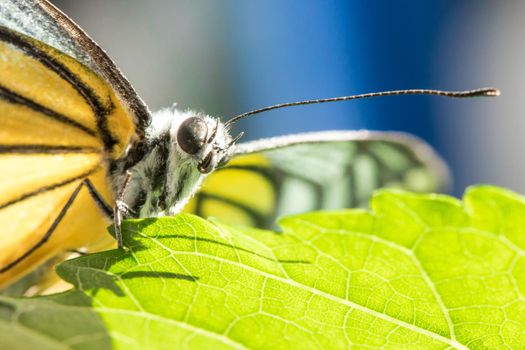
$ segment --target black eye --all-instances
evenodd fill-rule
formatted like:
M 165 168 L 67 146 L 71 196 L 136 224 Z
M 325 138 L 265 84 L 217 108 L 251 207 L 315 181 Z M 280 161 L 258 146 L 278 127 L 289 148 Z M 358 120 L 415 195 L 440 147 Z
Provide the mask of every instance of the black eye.
M 182 150 L 187 153 L 191 155 L 198 153 L 201 149 L 205 142 L 207 135 L 208 131 L 207 126 L 205 122 L 202 118 L 196 117 L 190 117 L 182 122 L 177 133 L 177 141 Z

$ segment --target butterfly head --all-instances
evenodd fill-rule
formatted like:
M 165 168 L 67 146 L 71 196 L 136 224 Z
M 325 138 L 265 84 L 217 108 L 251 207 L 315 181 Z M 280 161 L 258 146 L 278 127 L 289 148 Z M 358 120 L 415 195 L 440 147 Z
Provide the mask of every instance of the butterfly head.
M 217 119 L 204 114 L 189 110 L 181 111 L 173 107 L 160 110 L 152 115 L 152 122 L 147 130 L 148 147 L 135 164 L 128 168 L 119 169 L 115 171 L 114 189 L 118 189 L 123 187 L 124 175 L 128 170 L 132 176 L 126 188 L 124 200 L 127 205 L 141 217 L 145 217 L 172 214 L 179 212 L 199 187 L 206 176 L 229 161 L 234 153 L 234 145 L 240 136 L 232 138 L 227 127 Z
M 176 134 L 176 140 L 178 148 L 184 153 L 191 157 L 197 164 L 198 171 L 203 174 L 207 174 L 228 162 L 231 157 L 232 151 L 232 147 L 240 136 L 233 139 L 230 135 L 227 128 L 217 119 L 205 115 L 193 114 L 182 121 L 178 127 Z

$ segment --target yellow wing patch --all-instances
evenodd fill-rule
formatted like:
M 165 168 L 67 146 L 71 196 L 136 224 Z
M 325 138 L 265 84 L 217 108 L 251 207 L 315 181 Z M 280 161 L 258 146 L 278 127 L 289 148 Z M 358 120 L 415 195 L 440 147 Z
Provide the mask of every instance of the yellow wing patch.
M 97 168 L 101 161 L 101 154 L 61 154 L 57 155 L 43 154 L 32 154 L 28 155 L 18 154 L 0 154 L 0 164 L 2 168 L 2 172 L 0 172 L 0 208 L 4 205 L 22 196 L 38 191 L 42 191 L 51 186 L 56 186 L 75 179 L 81 179 L 86 177 Z
M 109 85 L 95 73 L 72 58 L 41 42 L 0 26 L 0 98 L 7 104 L 29 107 L 36 113 L 35 117 L 51 119 L 84 131 L 87 134 L 91 133 L 96 135 L 99 142 L 105 145 L 114 158 L 120 158 L 136 131 L 133 120 L 122 105 Z M 5 115 L 6 106 L 0 106 L 0 112 Z
M 12 44 L 0 43 L 0 70 L 2 73 L 2 86 L 19 95 L 23 96 L 39 105 L 52 109 L 62 115 L 66 115 L 92 131 L 97 131 L 96 120 L 90 107 L 78 92 L 74 86 L 70 84 L 55 72 L 36 59 L 28 55 Z
M 103 144 L 99 138 L 97 138 L 95 132 L 91 135 L 87 133 L 83 130 L 60 121 L 44 116 L 40 113 L 22 105 L 10 103 L 4 100 L 0 99 L 1 126 L 0 131 L 0 143 L 3 145 L 43 145 L 66 146 L 74 146 L 83 148 L 98 149 L 101 153 L 103 150 Z
M 269 161 L 261 154 L 252 154 L 235 157 L 225 168 L 219 169 L 209 175 L 200 190 L 184 209 L 185 212 L 190 212 L 205 217 L 215 217 L 223 219 L 231 223 L 245 225 L 255 225 L 267 217 L 272 216 L 275 209 L 276 198 L 275 187 L 271 180 L 265 174 L 264 170 L 269 167 Z
M 255 225 L 255 221 L 253 217 L 244 209 L 227 203 L 221 200 L 209 199 L 209 198 L 203 201 L 202 206 L 200 212 L 204 217 L 210 217 L 219 218 L 229 223 L 234 223 L 240 225 L 252 226 Z
M 263 175 L 250 169 L 240 168 L 225 168 L 215 172 L 214 174 L 210 175 L 202 187 L 201 192 L 206 194 L 229 199 L 234 202 L 242 203 L 252 208 L 256 211 L 265 214 L 273 210 L 274 199 L 275 201 L 272 185 Z
M 106 228 L 110 223 L 108 219 L 101 216 L 101 212 L 93 200 L 87 189 L 83 187 L 78 196 L 47 242 L 28 257 L 10 269 L 0 274 L 0 287 L 4 286 L 30 271 L 42 263 L 67 249 L 73 249 L 81 247 L 102 247 L 112 244 L 113 240 L 107 232 Z M 35 196 L 0 210 L 0 220 L 2 227 L 0 246 L 0 266 L 5 266 L 21 256 L 37 243 L 45 235 L 81 180 L 77 180 L 65 186 Z M 105 184 L 105 171 L 101 169 L 91 177 L 98 185 L 97 189 L 105 194 L 106 198 L 110 198 L 109 188 Z
M 0 225 L 0 269 L 10 265 L 37 245 L 52 227 L 57 224 L 48 241 L 13 267 L 0 273 L 0 287 L 8 285 L 47 260 L 68 249 L 76 249 L 87 246 L 98 249 L 114 243 L 106 229 L 110 222 L 85 186 L 81 187 L 75 199 L 59 222 L 57 218 L 76 190 L 88 178 L 98 193 L 110 207 L 114 203 L 107 169 L 111 160 L 121 156 L 136 133 L 133 118 L 118 99 L 110 86 L 94 72 L 70 57 L 38 41 L 0 26 Z

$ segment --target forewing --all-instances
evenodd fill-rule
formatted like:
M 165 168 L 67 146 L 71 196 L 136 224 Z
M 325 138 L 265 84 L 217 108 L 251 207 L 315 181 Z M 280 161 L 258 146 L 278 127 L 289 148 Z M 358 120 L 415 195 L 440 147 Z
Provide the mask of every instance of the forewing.
M 113 161 L 123 155 L 129 142 L 135 136 L 135 126 L 132 118 L 116 96 L 110 85 L 91 70 L 70 57 L 45 44 L 4 27 L 0 27 L 0 225 L 0 270 L 43 237 L 75 190 L 84 180 L 91 179 L 100 195 L 111 205 L 112 194 L 108 184 L 108 168 Z M 0 285 L 5 285 L 64 249 L 77 248 L 98 242 L 103 237 L 109 237 L 106 232 L 107 221 L 84 186 L 48 242 L 15 267 L 0 274 Z
M 2 226 L 0 233 L 0 269 L 8 265 L 24 254 L 40 240 L 52 226 L 60 212 L 75 190 L 84 179 L 76 179 L 70 183 L 34 194 L 24 199 L 9 204 L 0 208 L 0 222 Z M 110 223 L 109 219 L 104 217 L 94 201 L 86 187 L 82 187 L 77 197 L 50 237 L 48 241 L 25 259 L 6 271 L 0 273 L 0 288 L 6 286 L 37 267 L 43 263 L 68 249 L 77 249 L 81 247 L 87 247 L 93 249 L 110 244 L 112 239 L 107 232 L 106 228 Z M 99 191 L 104 194 L 107 199 L 111 198 L 105 175 L 105 169 L 99 167 L 88 178 L 96 184 Z
M 445 164 L 429 146 L 413 136 L 397 133 L 357 131 L 342 132 L 325 132 L 296 135 L 260 140 L 239 145 L 231 162 L 225 167 L 217 170 L 206 179 L 201 189 L 188 205 L 187 211 L 206 217 L 217 217 L 233 223 L 251 225 L 266 228 L 274 226 L 277 216 L 314 210 L 356 207 L 366 207 L 372 191 L 381 187 L 392 187 L 423 192 L 440 192 L 448 187 L 448 171 Z
M 133 118 L 137 127 L 137 135 L 142 138 L 145 127 L 150 123 L 150 113 L 146 105 L 141 99 L 128 81 L 109 57 L 78 25 L 53 5 L 46 0 L 2 0 L 0 7 L 0 25 L 26 35 L 44 43 L 73 58 L 99 75 L 110 85 L 124 105 L 127 111 Z

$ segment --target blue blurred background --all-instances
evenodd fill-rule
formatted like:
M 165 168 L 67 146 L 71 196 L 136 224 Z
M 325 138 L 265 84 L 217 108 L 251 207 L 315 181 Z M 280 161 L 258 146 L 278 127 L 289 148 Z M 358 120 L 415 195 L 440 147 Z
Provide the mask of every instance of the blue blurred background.
M 226 117 L 271 104 L 306 99 L 406 88 L 467 89 L 496 85 L 504 94 L 496 99 L 457 100 L 423 96 L 390 97 L 334 104 L 301 107 L 262 114 L 244 122 L 240 127 L 247 131 L 244 140 L 307 131 L 337 129 L 368 129 L 405 131 L 419 136 L 434 146 L 450 165 L 454 178 L 454 195 L 461 195 L 467 185 L 478 183 L 493 183 L 525 193 L 525 160 L 521 151 L 525 145 L 525 122 L 521 116 L 525 95 L 522 80 L 525 58 L 522 40 L 525 29 L 525 2 L 461 1 L 321 1 L 263 0 L 255 1 L 227 0 L 145 1 L 113 0 L 69 1 L 53 1 L 74 19 L 110 54 L 153 110 L 176 103 L 179 107 L 197 109 L 213 115 Z

